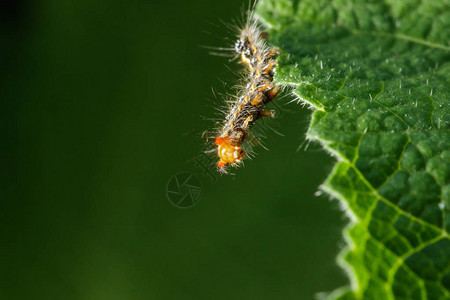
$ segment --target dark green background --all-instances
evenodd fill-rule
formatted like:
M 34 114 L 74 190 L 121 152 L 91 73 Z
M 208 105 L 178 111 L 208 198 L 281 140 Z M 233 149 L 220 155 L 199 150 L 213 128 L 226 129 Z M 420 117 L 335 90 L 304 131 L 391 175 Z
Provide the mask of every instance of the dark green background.
M 229 46 L 225 38 L 234 38 L 219 19 L 229 22 L 240 15 L 247 1 L 52 1 L 12 1 L 2 9 L 1 32 L 1 164 L 2 187 L 0 197 L 0 299 L 311 299 L 315 293 L 334 289 L 347 281 L 335 262 L 335 257 L 343 243 L 341 233 L 344 222 L 336 201 L 314 195 L 334 162 L 315 144 L 307 151 L 295 151 L 304 140 L 310 112 L 294 103 L 285 105 L 291 98 L 277 99 L 283 116 L 271 122 L 284 136 L 269 132 L 264 144 L 271 150 L 257 149 L 257 157 L 235 172 L 235 176 L 218 176 L 215 183 L 192 162 L 205 148 L 201 133 L 213 125 L 203 118 L 213 116 L 218 101 L 213 95 L 211 87 L 223 92 L 231 90 L 221 82 L 231 82 L 237 78 L 227 67 L 237 71 L 242 67 L 222 57 L 212 56 L 198 45 Z M 176 209 L 166 198 L 166 185 L 171 177 L 182 170 L 197 174 L 204 192 L 198 205 L 187 210 Z

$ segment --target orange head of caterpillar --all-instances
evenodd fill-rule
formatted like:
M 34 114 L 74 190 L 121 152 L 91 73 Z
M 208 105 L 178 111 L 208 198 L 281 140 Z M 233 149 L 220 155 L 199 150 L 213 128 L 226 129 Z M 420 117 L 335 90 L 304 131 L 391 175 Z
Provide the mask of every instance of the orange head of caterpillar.
M 218 147 L 218 155 L 220 159 L 217 165 L 219 168 L 223 168 L 227 164 L 233 164 L 241 162 L 245 153 L 239 144 L 233 143 L 228 136 L 224 137 L 218 137 L 215 139 L 215 143 Z

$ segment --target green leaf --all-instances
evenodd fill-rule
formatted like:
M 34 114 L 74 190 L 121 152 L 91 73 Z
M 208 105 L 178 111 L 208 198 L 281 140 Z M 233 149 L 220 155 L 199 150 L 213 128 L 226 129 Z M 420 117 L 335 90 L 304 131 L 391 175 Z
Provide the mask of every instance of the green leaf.
M 270 42 L 281 50 L 275 81 L 280 85 L 292 87 L 296 97 L 314 109 L 307 137 L 320 142 L 338 161 L 322 188 L 341 202 L 351 221 L 344 233 L 347 245 L 338 258 L 338 262 L 349 274 L 351 284 L 326 295 L 331 299 L 450 299 L 450 165 L 449 54 L 450 2 L 446 0 L 397 0 L 375 1 L 339 0 L 332 1 L 316 0 L 294 1 L 282 0 L 261 0 L 257 9 L 258 15 L 269 30 Z

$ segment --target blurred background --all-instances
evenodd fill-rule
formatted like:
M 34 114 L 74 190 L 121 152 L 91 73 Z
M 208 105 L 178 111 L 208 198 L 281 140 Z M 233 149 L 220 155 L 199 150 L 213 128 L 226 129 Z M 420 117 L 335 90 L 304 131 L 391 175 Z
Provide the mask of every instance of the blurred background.
M 341 231 L 345 223 L 336 201 L 314 194 L 332 168 L 333 160 L 316 145 L 296 151 L 303 142 L 311 113 L 285 97 L 276 104 L 282 111 L 281 117 L 271 123 L 284 137 L 269 131 L 265 144 L 270 150 L 256 148 L 257 156 L 232 176 L 220 176 L 207 165 L 213 162 L 200 155 L 206 148 L 201 133 L 214 125 L 207 118 L 215 116 L 220 97 L 213 95 L 232 91 L 226 82 L 235 82 L 239 65 L 223 57 L 213 56 L 200 45 L 227 46 L 235 37 L 220 20 L 227 22 L 240 17 L 248 1 L 231 0 L 223 1 L 53 0 L 39 1 L 11 0 L 1 2 L 0 86 L 1 162 L 0 221 L 0 299 L 312 299 L 316 293 L 331 290 L 348 282 L 343 273 L 335 264 L 335 257 L 343 244 Z M 167 191 L 170 179 L 180 171 L 192 174 L 201 196 L 196 206 L 180 209 L 168 202 Z

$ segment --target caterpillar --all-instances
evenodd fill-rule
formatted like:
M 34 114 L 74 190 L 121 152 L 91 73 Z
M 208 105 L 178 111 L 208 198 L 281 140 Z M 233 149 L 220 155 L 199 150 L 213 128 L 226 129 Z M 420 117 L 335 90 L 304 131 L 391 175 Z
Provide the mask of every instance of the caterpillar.
M 258 20 L 254 17 L 253 13 L 249 12 L 247 20 L 243 28 L 239 30 L 238 38 L 234 45 L 234 50 L 236 58 L 240 58 L 240 62 L 245 68 L 245 76 L 246 84 L 235 102 L 230 107 L 224 119 L 222 127 L 215 138 L 215 143 L 219 160 L 217 164 L 219 172 L 227 173 L 226 166 L 230 165 L 234 167 L 239 165 L 247 154 L 242 147 L 245 140 L 253 140 L 248 133 L 257 120 L 263 117 L 274 117 L 274 112 L 264 109 L 266 105 L 279 93 L 281 87 L 274 85 L 273 78 L 277 64 L 276 58 L 279 53 L 278 50 L 269 47 L 266 42 L 267 33 L 261 30 Z

